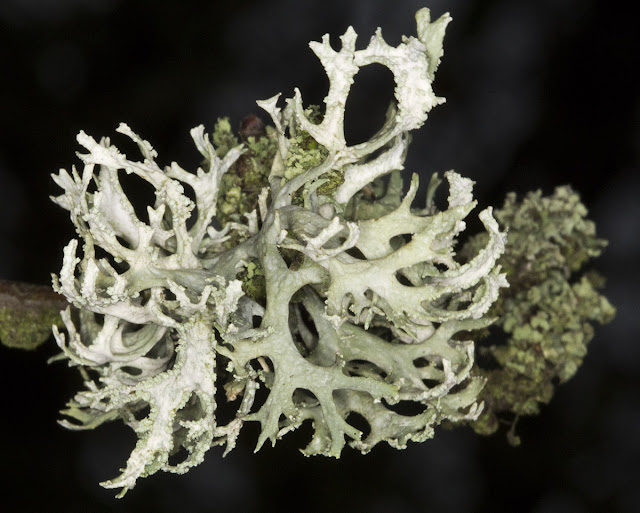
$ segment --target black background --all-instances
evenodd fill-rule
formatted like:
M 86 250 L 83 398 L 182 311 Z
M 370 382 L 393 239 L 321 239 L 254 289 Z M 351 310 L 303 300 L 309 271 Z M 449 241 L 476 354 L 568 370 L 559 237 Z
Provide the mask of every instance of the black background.
M 606 293 L 619 310 L 615 322 L 598 330 L 580 373 L 561 389 L 540 417 L 521 421 L 522 447 L 510 448 L 502 435 L 482 440 L 466 429 L 437 431 L 435 439 L 400 452 L 381 445 L 366 457 L 347 449 L 340 460 L 306 459 L 296 451 L 307 435 L 295 434 L 253 455 L 257 429 L 248 425 L 237 448 L 223 460 L 219 448 L 210 450 L 204 464 L 183 476 L 160 474 L 143 480 L 119 502 L 96 483 L 115 476 L 136 441 L 131 430 L 119 424 L 107 425 L 93 432 L 68 432 L 56 424 L 57 412 L 80 385 L 79 377 L 63 363 L 47 366 L 46 359 L 57 352 L 53 343 L 31 354 L 0 347 L 0 438 L 4 471 L 0 483 L 2 511 L 129 512 L 207 511 L 396 512 L 640 512 L 640 330 L 637 323 L 640 256 L 640 112 L 638 76 L 640 41 L 635 17 L 615 2 L 600 0 L 432 0 L 427 4 L 435 17 L 448 10 L 454 18 L 445 38 L 445 55 L 433 88 L 449 101 L 433 111 L 425 127 L 415 134 L 406 169 L 426 176 L 452 168 L 475 180 L 480 206 L 500 205 L 506 191 L 540 188 L 549 194 L 555 186 L 570 183 L 578 190 L 610 247 L 594 266 L 609 277 Z M 260 113 L 254 101 L 300 87 L 305 103 L 320 103 L 329 84 L 307 42 L 330 32 L 334 45 L 350 23 L 357 31 L 361 48 L 378 25 L 389 44 L 399 44 L 401 34 L 415 35 L 413 13 L 425 4 L 408 0 L 385 1 L 291 0 L 224 2 L 174 2 L 107 0 L 1 0 L 0 15 L 0 278 L 49 283 L 49 273 L 59 271 L 62 248 L 74 234 L 67 215 L 47 198 L 59 193 L 48 174 L 77 163 L 75 135 L 81 128 L 96 137 L 111 135 L 121 120 L 154 144 L 164 165 L 175 160 L 188 167 L 199 162 L 187 131 L 202 122 L 210 130 L 218 116 L 228 115 L 235 126 L 246 113 Z M 379 127 L 392 92 L 392 76 L 381 68 L 364 69 L 356 79 L 346 121 L 349 142 L 363 141 Z

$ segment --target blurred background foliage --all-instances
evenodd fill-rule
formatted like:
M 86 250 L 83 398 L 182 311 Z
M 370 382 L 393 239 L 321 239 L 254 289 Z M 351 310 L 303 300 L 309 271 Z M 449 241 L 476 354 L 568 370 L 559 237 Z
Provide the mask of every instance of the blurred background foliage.
M 70 221 L 47 197 L 58 192 L 48 174 L 77 163 L 75 135 L 81 129 L 96 137 L 111 136 L 121 120 L 155 144 L 161 162 L 196 167 L 198 160 L 187 131 L 202 122 L 211 130 L 218 116 L 229 116 L 235 127 L 247 113 L 260 113 L 254 102 L 300 86 L 305 103 L 320 103 L 329 84 L 307 43 L 329 32 L 334 45 L 350 23 L 364 46 L 377 25 L 392 45 L 415 32 L 413 12 L 426 5 L 435 17 L 448 10 L 454 18 L 445 38 L 445 55 L 435 82 L 436 93 L 449 101 L 433 111 L 425 127 L 415 134 L 405 169 L 425 176 L 452 168 L 475 180 L 480 206 L 501 205 L 507 191 L 523 192 L 539 188 L 549 195 L 556 186 L 569 183 L 579 192 L 609 247 L 594 266 L 609 279 L 605 293 L 619 311 L 614 323 L 598 329 L 582 368 L 537 418 L 523 420 L 518 429 L 523 445 L 511 449 L 502 434 L 481 439 L 468 428 L 437 432 L 436 439 L 400 452 L 381 446 L 365 457 L 347 450 L 341 460 L 305 459 L 297 450 L 309 433 L 296 433 L 253 456 L 257 430 L 248 425 L 237 449 L 223 460 L 219 449 L 211 450 L 204 464 L 184 476 L 158 475 L 143 481 L 120 502 L 96 483 L 114 476 L 135 442 L 132 432 L 117 423 L 92 432 L 73 433 L 56 425 L 57 413 L 81 381 L 65 364 L 45 365 L 56 349 L 52 342 L 32 354 L 0 347 L 0 439 L 4 444 L 3 504 L 20 504 L 18 511 L 60 510 L 68 512 L 263 511 L 469 512 L 490 510 L 545 513 L 606 511 L 635 512 L 640 506 L 638 458 L 640 454 L 640 331 L 637 320 L 640 247 L 640 90 L 637 86 L 640 43 L 636 22 L 620 1 L 588 0 L 308 0 L 246 0 L 242 2 L 175 2 L 107 0 L 2 0 L 0 8 L 0 278 L 46 284 L 60 266 L 62 248 L 74 234 Z M 346 121 L 349 142 L 365 141 L 381 123 L 393 89 L 391 74 L 373 66 L 357 76 Z M 114 141 L 133 157 L 135 150 L 116 137 Z

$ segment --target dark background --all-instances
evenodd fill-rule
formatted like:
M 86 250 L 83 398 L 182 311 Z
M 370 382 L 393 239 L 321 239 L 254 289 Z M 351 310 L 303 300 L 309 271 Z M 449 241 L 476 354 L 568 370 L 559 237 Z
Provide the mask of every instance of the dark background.
M 500 205 L 506 192 L 541 188 L 548 194 L 558 185 L 571 183 L 581 194 L 609 247 L 594 266 L 608 277 L 606 293 L 619 312 L 615 322 L 598 330 L 582 369 L 575 378 L 562 388 L 540 417 L 520 421 L 521 448 L 510 448 L 501 434 L 484 440 L 465 429 L 437 431 L 435 439 L 400 452 L 382 445 L 366 457 L 347 449 L 340 460 L 306 459 L 297 452 L 305 436 L 294 434 L 254 455 L 256 428 L 248 425 L 238 447 L 223 460 L 219 448 L 209 451 L 205 463 L 183 476 L 160 474 L 143 480 L 120 502 L 96 483 L 115 476 L 136 441 L 130 429 L 115 423 L 91 432 L 68 432 L 56 424 L 57 412 L 80 385 L 79 377 L 63 363 L 46 366 L 46 359 L 57 352 L 53 343 L 31 354 L 0 347 L 0 436 L 4 474 L 0 480 L 2 511 L 129 512 L 210 511 L 437 512 L 513 511 L 543 513 L 640 512 L 640 330 L 638 326 L 640 249 L 640 88 L 637 81 L 640 44 L 636 19 L 620 2 L 588 0 L 401 0 L 389 1 L 289 0 L 226 2 L 178 2 L 106 0 L 1 0 L 0 15 L 0 278 L 46 283 L 60 267 L 62 248 L 74 234 L 66 213 L 47 199 L 59 193 L 48 174 L 77 163 L 75 136 L 80 128 L 97 137 L 111 134 L 122 120 L 155 145 L 162 162 L 198 163 L 187 130 L 203 122 L 210 130 L 218 116 L 229 115 L 234 126 L 248 112 L 260 113 L 254 102 L 300 86 L 305 103 L 320 103 L 329 84 L 307 42 L 330 32 L 333 42 L 352 23 L 363 47 L 377 25 L 390 44 L 399 44 L 401 34 L 415 35 L 414 11 L 427 4 L 435 17 L 449 10 L 454 19 L 447 32 L 444 57 L 433 88 L 449 102 L 433 111 L 425 127 L 415 134 L 406 169 L 426 175 L 451 168 L 477 181 L 476 192 L 481 206 Z M 375 131 L 392 94 L 391 75 L 378 67 L 358 74 L 347 116 L 348 141 L 359 142 Z

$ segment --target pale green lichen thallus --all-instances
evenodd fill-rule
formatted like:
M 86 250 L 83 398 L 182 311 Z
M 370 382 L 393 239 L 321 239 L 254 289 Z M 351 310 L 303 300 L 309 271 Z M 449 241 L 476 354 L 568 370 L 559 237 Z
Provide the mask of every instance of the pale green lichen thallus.
M 403 194 L 401 172 L 411 132 L 423 125 L 431 108 L 445 102 L 431 90 L 449 17 L 448 13 L 432 22 L 428 8 L 417 11 L 417 36 L 405 37 L 398 46 L 387 45 L 379 29 L 358 51 L 352 27 L 341 36 L 341 48 L 333 49 L 327 35 L 310 45 L 330 79 L 323 107 L 305 106 L 300 91 L 282 102 L 280 95 L 258 102 L 273 125 L 237 139 L 228 120 L 220 119 L 210 137 L 200 125 L 190 134 L 204 161 L 193 173 L 176 163 L 160 168 L 152 145 L 122 123 L 116 132 L 138 144 L 141 158 L 127 158 L 109 138 L 99 140 L 80 132 L 82 166 L 53 176 L 64 192 L 53 200 L 69 212 L 79 235 L 65 247 L 62 269 L 53 284 L 79 311 L 63 313 L 66 331 L 55 329 L 55 339 L 70 363 L 83 369 L 84 385 L 63 411 L 65 426 L 75 429 L 92 428 L 108 420 L 120 419 L 134 430 L 139 440 L 119 476 L 101 484 L 127 492 L 140 479 L 161 470 L 182 473 L 201 462 L 210 446 L 223 445 L 231 451 L 246 421 L 261 425 L 256 450 L 308 422 L 314 432 L 303 453 L 339 457 L 346 443 L 365 454 L 381 441 L 398 448 L 433 437 L 437 424 L 476 422 L 482 411 L 482 390 L 487 378 L 476 369 L 474 335 L 496 320 L 490 308 L 509 284 L 500 262 L 508 238 L 488 207 L 476 214 L 471 181 L 451 170 L 445 173 L 449 190 L 446 209 L 437 209 L 432 198 L 440 179 L 434 178 L 423 201 L 417 200 L 418 176 L 413 174 L 409 191 Z M 382 127 L 367 141 L 349 146 L 344 135 L 345 106 L 360 67 L 375 63 L 389 68 L 395 80 L 395 103 Z M 140 218 L 118 180 L 126 172 L 153 186 L 156 200 Z M 462 260 L 453 251 L 469 215 L 479 215 L 486 235 Z M 216 413 L 221 400 L 235 411 L 230 421 L 220 422 Z M 366 435 L 353 424 L 355 413 L 368 423 Z M 256 401 L 258 388 L 266 390 L 263 401 Z

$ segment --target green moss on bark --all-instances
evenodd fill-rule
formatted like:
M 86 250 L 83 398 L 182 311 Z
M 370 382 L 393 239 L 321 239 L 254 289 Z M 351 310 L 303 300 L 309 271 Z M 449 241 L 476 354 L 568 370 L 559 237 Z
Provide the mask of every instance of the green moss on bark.
M 53 292 L 50 287 L 0 280 L 0 340 L 4 346 L 30 350 L 36 349 L 50 337 L 52 325 L 63 326 L 59 313 L 67 304 L 64 298 Z

